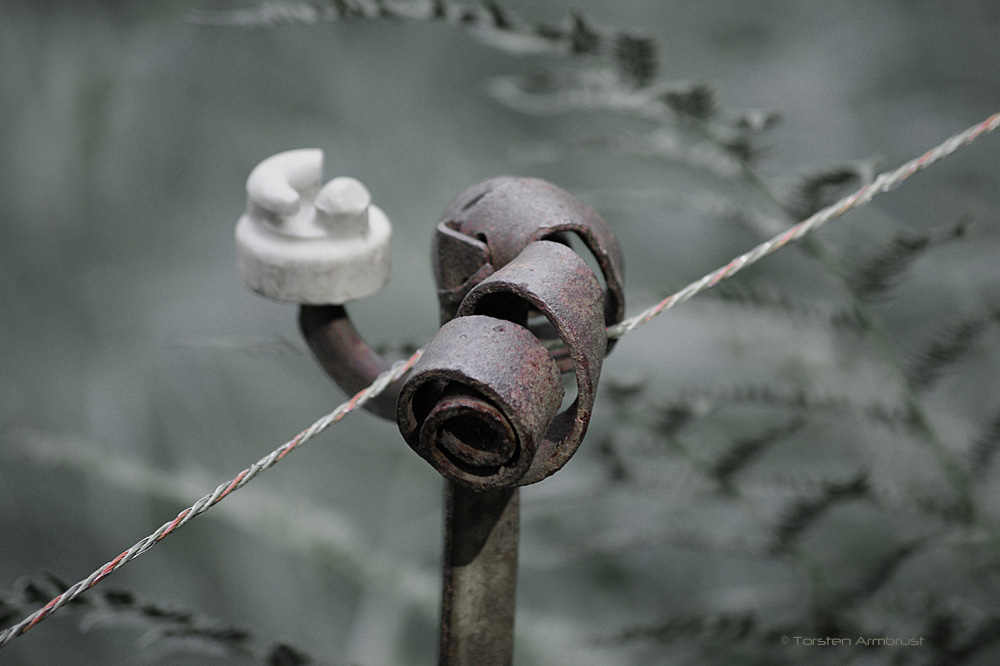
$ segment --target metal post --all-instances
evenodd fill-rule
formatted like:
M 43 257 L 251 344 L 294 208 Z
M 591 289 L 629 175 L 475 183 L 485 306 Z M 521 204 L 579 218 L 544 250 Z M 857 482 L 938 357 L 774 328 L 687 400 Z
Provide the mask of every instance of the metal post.
M 446 491 L 442 613 L 439 664 L 443 666 L 510 666 L 513 661 L 513 637 L 519 530 L 519 490 L 515 487 L 477 492 L 448 480 Z
M 364 406 L 372 413 L 396 422 L 407 444 L 447 479 L 439 664 L 443 666 L 512 666 L 519 531 L 519 486 L 539 482 L 565 465 L 582 441 L 589 422 L 602 361 L 610 345 L 604 328 L 621 320 L 624 310 L 622 257 L 612 232 L 594 211 L 562 189 L 537 179 L 500 177 L 470 187 L 450 204 L 436 229 L 433 254 L 442 326 L 409 373 Z M 299 324 L 308 345 L 328 374 L 350 395 L 368 386 L 391 365 L 361 339 L 343 304 L 376 293 L 388 280 L 390 223 L 361 182 L 338 177 L 322 185 L 322 151 L 309 149 L 283 152 L 261 162 L 247 178 L 247 207 L 236 228 L 238 273 L 247 285 L 267 297 L 301 304 Z M 606 288 L 570 245 L 570 235 L 583 242 L 601 268 Z M 564 394 L 561 373 L 575 373 L 577 396 L 561 413 Z

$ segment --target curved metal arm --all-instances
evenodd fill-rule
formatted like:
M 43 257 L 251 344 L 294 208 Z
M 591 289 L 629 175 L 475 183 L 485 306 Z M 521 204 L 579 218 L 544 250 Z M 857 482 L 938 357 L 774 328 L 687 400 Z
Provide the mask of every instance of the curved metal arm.
M 302 305 L 299 312 L 299 323 L 300 329 L 315 358 L 340 388 L 350 396 L 370 385 L 378 375 L 389 369 L 391 364 L 366 344 L 351 322 L 343 305 Z M 364 405 L 364 409 L 387 420 L 396 421 L 396 401 L 403 380 L 399 380 L 383 392 Z

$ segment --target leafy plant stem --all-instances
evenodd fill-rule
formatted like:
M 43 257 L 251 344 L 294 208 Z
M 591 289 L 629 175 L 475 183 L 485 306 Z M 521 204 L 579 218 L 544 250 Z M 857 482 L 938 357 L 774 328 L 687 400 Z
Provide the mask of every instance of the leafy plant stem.
M 853 313 L 863 330 L 869 332 L 869 339 L 878 355 L 893 372 L 898 379 L 904 405 L 922 441 L 931 448 L 938 459 L 950 484 L 958 495 L 962 515 L 968 516 L 969 521 L 993 531 L 992 527 L 981 515 L 972 497 L 970 479 L 953 452 L 945 445 L 926 410 L 914 386 L 907 375 L 897 349 L 893 344 L 881 320 L 868 303 L 860 299 L 848 288 L 846 268 L 820 238 L 810 236 L 802 239 L 800 246 L 805 253 L 816 260 L 843 289 Z M 783 217 L 790 218 L 782 201 L 770 183 L 745 159 L 740 159 L 741 172 L 745 181 L 781 210 Z M 691 124 L 696 131 L 709 141 L 721 147 L 723 142 L 713 130 L 703 121 L 693 120 Z

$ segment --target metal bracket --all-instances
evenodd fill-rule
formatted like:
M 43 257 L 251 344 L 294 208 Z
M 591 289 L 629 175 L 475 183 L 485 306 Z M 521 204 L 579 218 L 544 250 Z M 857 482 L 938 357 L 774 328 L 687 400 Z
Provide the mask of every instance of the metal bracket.
M 623 261 L 613 234 L 596 212 L 560 188 L 538 179 L 499 177 L 469 187 L 448 206 L 434 236 L 433 257 L 442 326 L 410 373 L 366 406 L 372 413 L 396 421 L 407 444 L 447 479 L 440 664 L 452 666 L 504 666 L 512 662 L 519 514 L 519 487 L 542 480 L 563 467 L 580 446 L 590 420 L 603 358 L 611 347 L 605 328 L 621 321 L 624 311 Z M 248 179 L 248 207 L 236 230 L 240 273 L 249 286 L 269 297 L 300 302 L 300 330 L 323 368 L 350 395 L 366 387 L 391 365 L 365 343 L 348 318 L 344 303 L 380 289 L 388 274 L 388 220 L 370 201 L 366 188 L 352 179 L 336 179 L 320 190 L 321 152 L 293 151 L 263 161 Z M 593 256 L 605 285 L 571 247 L 575 236 Z M 565 409 L 561 373 L 574 372 L 577 396 Z

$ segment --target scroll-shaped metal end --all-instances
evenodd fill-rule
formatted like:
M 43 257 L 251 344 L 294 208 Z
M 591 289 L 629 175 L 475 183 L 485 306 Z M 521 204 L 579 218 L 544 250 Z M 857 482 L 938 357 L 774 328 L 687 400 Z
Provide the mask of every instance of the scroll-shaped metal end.
M 236 227 L 237 267 L 241 278 L 251 289 L 271 298 L 303 304 L 341 304 L 373 294 L 384 286 L 389 276 L 391 224 L 384 213 L 371 203 L 371 196 L 363 184 L 352 178 L 336 178 L 321 188 L 323 155 L 317 148 L 280 153 L 265 160 L 253 169 L 247 181 L 247 208 Z
M 531 243 L 540 240 L 553 240 L 567 244 L 574 235 L 593 256 L 600 269 L 607 287 L 603 305 L 605 325 L 609 326 L 621 321 L 624 315 L 624 264 L 621 251 L 611 230 L 593 209 L 563 189 L 539 179 L 502 176 L 483 181 L 466 189 L 448 205 L 438 225 L 433 248 L 434 265 L 443 322 L 456 316 L 461 302 L 476 285 L 509 262 Z
M 545 349 L 528 330 L 512 322 L 485 316 L 456 317 L 441 328 L 411 372 L 400 392 L 396 419 L 407 443 L 445 477 L 474 490 L 516 486 L 532 464 L 538 447 L 560 405 L 563 395 L 560 373 Z
M 471 291 L 459 308 L 459 316 L 443 326 L 405 382 L 398 398 L 397 421 L 407 443 L 447 478 L 475 490 L 525 485 L 544 479 L 562 467 L 579 447 L 588 426 L 606 343 L 602 312 L 603 292 L 594 274 L 577 254 L 559 243 L 541 241 L 530 244 L 522 253 Z M 542 343 L 527 328 L 531 312 L 545 318 L 561 338 L 576 374 L 578 396 L 566 410 L 557 414 L 564 395 L 559 370 Z
M 484 280 L 466 297 L 459 310 L 459 316 L 478 314 L 500 316 L 524 323 L 531 313 L 538 313 L 555 330 L 571 362 L 577 385 L 577 397 L 571 405 L 554 417 L 538 447 L 535 459 L 527 474 L 518 481 L 518 486 L 535 483 L 558 471 L 578 449 L 588 428 L 607 342 L 603 316 L 604 294 L 596 277 L 580 256 L 564 245 L 548 241 L 538 241 L 527 246 L 524 251 L 502 269 Z

